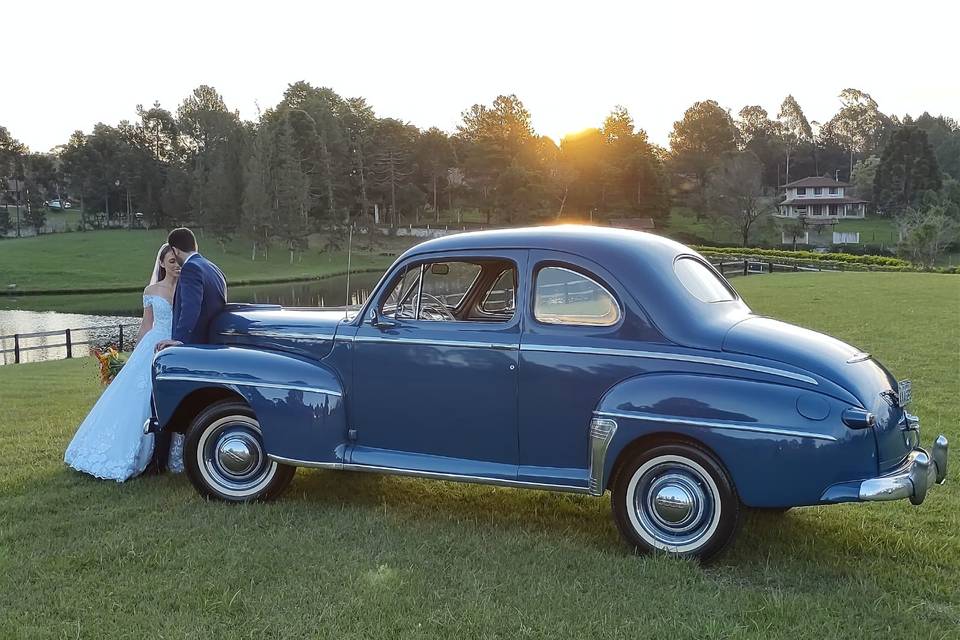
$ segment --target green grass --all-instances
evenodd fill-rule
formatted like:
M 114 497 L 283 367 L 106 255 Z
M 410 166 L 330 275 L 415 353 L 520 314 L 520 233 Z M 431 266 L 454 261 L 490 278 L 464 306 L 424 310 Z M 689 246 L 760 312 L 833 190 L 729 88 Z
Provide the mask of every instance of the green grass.
M 92 290 L 125 287 L 139 288 L 146 286 L 157 251 L 166 238 L 166 231 L 112 230 L 81 233 L 56 234 L 0 242 L 0 291 L 15 283 L 18 290 Z M 274 246 L 267 260 L 250 261 L 250 244 L 239 239 L 227 245 L 225 253 L 213 240 L 200 238 L 200 251 L 219 265 L 227 276 L 229 283 L 275 281 L 279 279 L 309 279 L 346 272 L 346 250 L 324 252 L 319 247 L 323 243 L 313 243 L 298 262 L 290 264 L 288 251 Z M 384 269 L 391 263 L 396 254 L 413 243 L 409 239 L 383 237 L 373 251 L 366 251 L 366 238 L 358 239 L 352 257 L 352 270 Z
M 935 488 L 921 508 L 904 502 L 799 509 L 782 516 L 750 514 L 734 546 L 713 565 L 633 556 L 623 547 L 611 522 L 608 499 L 326 471 L 299 471 L 289 492 L 276 503 L 233 507 L 201 501 L 183 476 L 145 477 L 121 485 L 92 479 L 64 468 L 61 455 L 75 428 L 98 395 L 94 363 L 90 359 L 0 367 L 0 638 L 625 638 L 955 638 L 960 616 L 960 493 L 956 463 L 945 486 Z M 960 277 L 939 275 L 846 273 L 755 276 L 734 281 L 754 310 L 832 333 L 873 353 L 901 377 L 912 377 L 925 443 L 941 430 L 956 443 L 960 434 Z
M 860 232 L 860 244 L 895 246 L 899 240 L 898 228 L 892 219 L 869 215 L 861 220 L 842 220 L 833 227 L 834 231 Z

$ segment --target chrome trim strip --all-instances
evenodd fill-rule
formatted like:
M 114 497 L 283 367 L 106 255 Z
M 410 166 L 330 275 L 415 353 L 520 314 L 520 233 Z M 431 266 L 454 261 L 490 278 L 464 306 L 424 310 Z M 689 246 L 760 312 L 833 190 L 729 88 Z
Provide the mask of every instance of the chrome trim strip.
M 408 469 L 349 463 L 325 462 L 316 462 L 299 460 L 268 454 L 269 458 L 283 464 L 306 467 L 366 472 L 450 481 L 509 487 L 580 493 L 590 493 L 589 488 L 584 486 L 558 485 L 507 479 Z
M 602 480 L 605 467 L 606 454 L 617 428 L 617 424 L 614 420 L 602 418 L 593 418 L 590 423 L 590 448 L 589 473 L 589 491 L 591 495 L 598 496 L 603 494 Z
M 280 339 L 307 339 L 320 341 L 333 340 L 335 336 L 331 334 L 293 333 L 286 333 L 262 330 L 251 330 L 244 332 L 233 330 L 219 331 L 219 335 L 227 337 L 241 337 L 245 336 Z
M 586 347 L 559 346 L 530 344 L 521 344 L 520 351 L 590 354 L 590 355 L 606 355 L 700 363 L 753 371 L 800 381 L 813 385 L 819 384 L 814 378 L 806 375 L 765 366 L 710 357 L 662 352 Z
M 474 348 L 485 348 L 489 349 L 513 351 L 519 349 L 519 345 L 513 344 L 453 340 L 434 340 L 394 337 L 362 336 L 357 336 L 353 339 L 357 342 L 384 343 L 397 343 L 413 345 L 432 346 L 444 346 Z
M 156 381 L 186 381 L 210 383 L 233 385 L 247 387 L 269 388 L 274 389 L 302 391 L 340 397 L 342 393 L 338 391 L 305 386 L 276 383 L 271 383 L 256 381 L 242 381 L 234 379 L 222 378 L 215 378 L 196 376 L 173 374 L 161 374 L 156 376 Z
M 650 422 L 656 422 L 672 424 L 680 424 L 720 429 L 735 430 L 814 439 L 829 441 L 837 441 L 837 437 L 821 434 L 817 434 L 758 425 L 747 425 L 740 423 L 731 423 L 694 419 L 670 417 L 642 413 L 595 411 L 595 415 L 605 417 L 614 417 L 634 419 Z
M 852 364 L 861 362 L 867 360 L 871 358 L 871 354 L 864 352 L 859 352 L 848 358 L 845 362 L 848 364 Z

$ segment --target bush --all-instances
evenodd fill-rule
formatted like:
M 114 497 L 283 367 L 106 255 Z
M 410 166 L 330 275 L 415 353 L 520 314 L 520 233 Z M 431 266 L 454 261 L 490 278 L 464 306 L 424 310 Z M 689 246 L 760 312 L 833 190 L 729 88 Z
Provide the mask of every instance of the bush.
M 855 255 L 848 253 L 819 253 L 811 251 L 795 251 L 776 249 L 763 249 L 732 247 L 709 247 L 700 245 L 694 247 L 697 251 L 724 256 L 772 258 L 788 260 L 844 263 L 888 267 L 904 267 L 909 269 L 913 266 L 907 261 L 893 257 L 870 255 Z

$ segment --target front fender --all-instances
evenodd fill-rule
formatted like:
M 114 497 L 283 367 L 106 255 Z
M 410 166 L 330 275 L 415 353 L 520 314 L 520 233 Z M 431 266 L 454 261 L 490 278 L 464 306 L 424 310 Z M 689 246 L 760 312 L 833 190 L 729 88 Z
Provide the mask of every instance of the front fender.
M 608 486 L 616 459 L 628 446 L 642 438 L 655 435 L 677 435 L 700 442 L 718 456 L 729 472 L 742 501 L 748 506 L 759 507 L 794 506 L 817 503 L 826 488 L 840 481 L 876 474 L 877 465 L 875 437 L 870 429 L 850 429 L 841 422 L 841 412 L 849 405 L 835 398 L 802 388 L 747 379 L 716 376 L 680 374 L 652 374 L 638 376 L 621 382 L 606 393 L 595 411 L 595 417 L 615 420 L 617 427 L 605 455 L 602 486 Z
M 265 448 L 268 454 L 290 460 L 312 462 L 342 462 L 346 443 L 346 419 L 342 385 L 336 372 L 324 364 L 293 355 L 257 349 L 204 345 L 167 348 L 155 357 L 153 367 L 153 395 L 157 421 L 161 428 L 174 428 L 170 423 L 181 405 L 199 392 L 212 389 L 225 389 L 244 398 L 256 415 L 262 429 Z

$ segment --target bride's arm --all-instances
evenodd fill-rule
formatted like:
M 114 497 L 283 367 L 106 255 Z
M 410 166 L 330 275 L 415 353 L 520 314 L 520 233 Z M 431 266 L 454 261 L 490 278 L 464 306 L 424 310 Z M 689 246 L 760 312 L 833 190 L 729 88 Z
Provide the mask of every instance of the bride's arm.
M 136 337 L 136 344 L 139 344 L 140 341 L 145 334 L 152 329 L 154 322 L 154 316 L 152 306 L 145 306 L 143 317 L 139 331 Z

